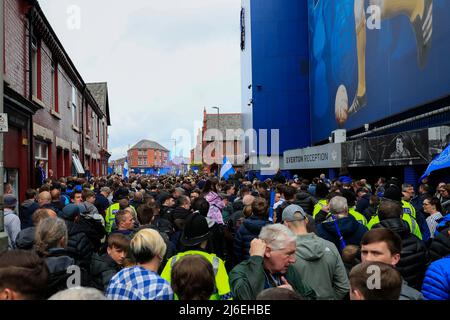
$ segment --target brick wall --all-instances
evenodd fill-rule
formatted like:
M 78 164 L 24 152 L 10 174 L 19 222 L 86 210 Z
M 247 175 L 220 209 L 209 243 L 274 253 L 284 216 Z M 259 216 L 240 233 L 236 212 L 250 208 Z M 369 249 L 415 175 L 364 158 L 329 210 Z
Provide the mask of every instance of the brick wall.
M 6 80 L 15 91 L 26 97 L 28 96 L 28 75 L 27 71 L 28 61 L 28 43 L 26 33 L 27 20 L 24 14 L 22 13 L 26 4 L 24 1 L 10 0 L 4 0 L 5 48 L 4 47 L 5 55 L 5 70 Z

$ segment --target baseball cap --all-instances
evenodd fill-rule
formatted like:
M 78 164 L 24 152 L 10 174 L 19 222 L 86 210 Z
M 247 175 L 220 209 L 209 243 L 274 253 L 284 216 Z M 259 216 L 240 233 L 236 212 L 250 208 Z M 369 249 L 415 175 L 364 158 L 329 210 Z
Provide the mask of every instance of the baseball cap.
M 286 221 L 290 222 L 295 221 L 300 221 L 305 220 L 306 216 L 306 214 L 303 209 L 299 206 L 294 204 L 291 204 L 284 209 L 282 213 L 282 222 Z M 301 214 L 301 217 L 295 217 L 295 213 L 297 213 L 297 212 Z
M 76 217 L 80 215 L 80 208 L 78 205 L 72 204 L 68 204 L 63 208 L 62 212 L 59 213 L 59 217 L 65 220 L 72 221 L 74 221 Z
M 17 199 L 14 195 L 10 194 L 6 194 L 5 196 L 4 194 L 4 207 L 15 207 L 17 204 Z

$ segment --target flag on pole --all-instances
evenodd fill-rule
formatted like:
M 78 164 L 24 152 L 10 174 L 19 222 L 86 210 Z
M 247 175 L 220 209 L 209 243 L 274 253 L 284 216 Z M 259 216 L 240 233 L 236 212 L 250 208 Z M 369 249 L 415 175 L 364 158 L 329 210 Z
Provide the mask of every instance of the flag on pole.
M 270 199 L 269 217 L 269 221 L 273 222 L 274 213 L 274 209 L 273 209 L 275 202 L 275 197 L 276 193 L 274 189 L 271 190 Z
M 227 158 L 228 157 L 224 157 L 223 163 L 222 167 L 220 171 L 220 179 L 228 180 L 230 175 L 236 174 L 235 173 L 235 171 L 231 163 Z
M 126 179 L 130 178 L 129 177 L 129 171 L 128 162 L 127 158 L 126 158 L 123 169 L 123 177 Z

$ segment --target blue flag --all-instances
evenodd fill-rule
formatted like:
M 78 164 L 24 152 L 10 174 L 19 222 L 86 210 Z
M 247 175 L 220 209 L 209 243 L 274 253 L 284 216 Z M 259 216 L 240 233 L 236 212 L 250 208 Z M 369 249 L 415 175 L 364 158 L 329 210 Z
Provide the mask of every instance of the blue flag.
M 235 171 L 231 163 L 227 158 L 228 157 L 224 157 L 222 167 L 220 171 L 220 178 L 226 180 L 228 180 L 230 175 L 236 174 L 235 173 Z
M 434 159 L 430 164 L 424 174 L 420 179 L 419 182 L 420 182 L 427 177 L 434 171 L 450 167 L 450 145 L 445 148 L 443 152 Z
M 273 222 L 274 210 L 273 208 L 275 203 L 275 197 L 276 193 L 274 189 L 272 189 L 270 197 L 270 202 L 269 217 L 269 221 Z M 279 221 L 276 222 L 280 223 Z
M 123 177 L 126 179 L 130 178 L 129 177 L 129 173 L 128 160 L 126 159 L 124 164 L 123 171 Z

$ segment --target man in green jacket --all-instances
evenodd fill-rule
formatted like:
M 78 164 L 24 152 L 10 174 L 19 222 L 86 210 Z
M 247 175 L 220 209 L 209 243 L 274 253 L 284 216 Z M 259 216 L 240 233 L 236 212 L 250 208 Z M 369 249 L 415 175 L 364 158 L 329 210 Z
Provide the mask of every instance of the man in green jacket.
M 313 289 L 317 295 L 317 299 L 340 300 L 344 298 L 349 291 L 349 282 L 345 267 L 336 246 L 331 242 L 323 239 L 317 236 L 313 233 L 308 233 L 307 229 L 308 217 L 302 208 L 297 205 L 290 205 L 283 210 L 282 217 L 283 222 L 296 236 L 296 261 L 293 266 L 298 271 L 305 283 Z
M 262 229 L 258 239 L 254 239 L 251 243 L 250 254 L 250 259 L 238 264 L 229 274 L 230 287 L 234 298 L 238 300 L 255 300 L 257 295 L 265 289 L 277 287 L 286 288 L 295 291 L 300 294 L 306 299 L 315 299 L 316 295 L 314 291 L 302 281 L 301 276 L 293 266 L 296 259 L 296 237 L 286 226 L 279 224 L 268 225 Z

